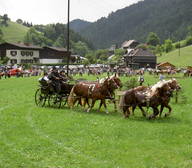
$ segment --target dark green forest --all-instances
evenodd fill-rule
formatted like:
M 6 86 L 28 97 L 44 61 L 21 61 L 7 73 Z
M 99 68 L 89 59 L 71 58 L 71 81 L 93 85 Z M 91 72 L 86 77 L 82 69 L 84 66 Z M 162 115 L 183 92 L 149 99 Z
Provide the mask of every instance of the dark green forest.
M 79 19 L 74 19 L 76 20 L 72 20 L 70 23 L 70 28 L 76 32 L 79 32 L 92 23 L 90 22 L 89 22 Z
M 47 46 L 62 47 L 66 48 L 67 44 L 67 29 L 66 25 L 59 23 L 55 24 L 41 25 L 34 25 L 34 26 L 30 28 L 25 37 L 24 40 L 25 43 L 30 43 L 36 45 L 43 46 Z M 73 54 L 80 54 L 81 56 L 85 56 L 85 55 L 89 50 L 93 49 L 93 45 L 80 35 L 72 30 L 70 30 L 70 49 L 71 49 Z
M 144 0 L 125 8 L 112 13 L 106 18 L 104 17 L 82 29 L 80 33 L 83 37 L 87 38 L 89 41 L 94 42 L 94 46 L 97 48 L 106 48 L 113 44 L 117 44 L 120 45 L 123 41 L 131 39 L 135 39 L 141 42 L 145 42 L 147 37 L 150 32 L 156 33 L 160 37 L 160 42 L 164 42 L 165 39 L 171 39 L 173 42 L 184 39 L 187 35 L 187 27 L 192 25 L 192 0 Z
M 47 45 L 59 47 L 66 47 L 67 43 L 67 28 L 65 24 L 57 23 L 57 24 L 39 25 L 34 25 L 28 32 L 25 39 L 26 42 L 30 42 L 37 45 Z M 80 41 L 84 43 L 90 48 L 92 48 L 93 47 L 91 43 L 87 41 L 87 40 L 77 33 L 72 30 L 70 30 L 70 43 L 71 47 L 75 44 L 73 43 L 77 43 Z

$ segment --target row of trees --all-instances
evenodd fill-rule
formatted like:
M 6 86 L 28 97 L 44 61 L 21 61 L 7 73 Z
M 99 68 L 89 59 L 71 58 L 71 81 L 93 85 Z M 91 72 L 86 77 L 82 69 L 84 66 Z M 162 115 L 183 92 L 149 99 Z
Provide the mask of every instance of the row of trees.
M 161 56 L 163 52 L 165 52 L 167 53 L 173 50 L 174 49 L 175 49 L 187 46 L 192 45 L 192 26 L 190 26 L 187 28 L 187 32 L 188 32 L 186 37 L 182 42 L 180 41 L 174 43 L 172 39 L 169 39 L 171 38 L 165 40 L 164 43 L 160 43 L 161 40 L 160 39 L 156 33 L 152 32 L 150 32 L 147 38 L 146 42 L 147 46 L 140 46 L 142 47 L 151 49 L 155 54 L 159 54 Z
M 27 27 L 33 27 L 32 21 L 31 23 L 26 21 L 21 20 L 23 19 L 18 19 L 15 21 L 19 24 L 21 24 Z
M 0 16 L 0 24 L 6 26 L 8 26 L 8 21 L 10 21 L 10 19 L 7 14 L 2 15 L 4 16 Z
M 164 40 L 163 44 L 162 42 L 161 44 L 161 40 L 156 33 L 152 32 L 149 33 L 146 40 L 146 43 L 140 45 L 136 47 L 140 48 L 147 49 L 151 50 L 154 54 L 161 56 L 162 56 L 163 53 L 167 53 L 175 49 L 183 47 L 190 45 L 192 45 L 192 26 L 189 26 L 187 29 L 188 33 L 185 39 L 181 42 L 179 41 L 174 43 L 173 40 L 169 39 Z M 95 51 L 90 51 L 84 56 L 89 60 L 85 62 L 88 64 L 89 63 L 105 63 L 108 61 L 109 53 L 108 49 L 100 49 Z M 110 60 L 110 63 L 114 63 L 121 62 L 123 56 L 125 51 L 122 49 L 116 49 L 113 56 Z
M 36 45 L 42 46 L 46 45 L 49 46 L 53 46 L 57 47 L 66 48 L 67 44 L 67 28 L 64 24 L 56 23 L 58 24 L 42 25 L 36 25 L 30 28 L 25 37 L 24 40 L 25 43 L 30 43 Z M 80 34 L 73 32 L 75 31 L 70 30 L 70 48 L 71 48 L 73 53 L 76 54 L 80 54 L 78 55 L 84 56 L 91 50 L 93 49 L 92 44 L 90 43 L 79 35 Z

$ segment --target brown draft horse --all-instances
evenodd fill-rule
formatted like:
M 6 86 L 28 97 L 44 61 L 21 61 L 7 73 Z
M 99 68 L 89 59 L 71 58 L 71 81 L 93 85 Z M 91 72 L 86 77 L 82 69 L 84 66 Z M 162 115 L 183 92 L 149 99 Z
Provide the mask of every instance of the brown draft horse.
M 114 87 L 110 87 L 109 90 L 109 96 L 105 98 L 111 100 L 112 100 L 112 101 L 114 104 L 115 112 L 117 110 L 115 97 L 115 93 L 114 92 L 117 87 L 118 88 L 122 88 L 123 85 L 118 75 L 115 73 L 115 74 L 109 77 L 108 76 L 109 80 L 113 80 L 115 82 L 116 86 L 116 87 L 115 89 Z M 98 82 L 100 83 L 104 83 L 103 82 L 106 78 L 102 79 Z M 99 111 L 103 103 L 101 100 L 99 108 Z M 105 104 L 105 99 L 104 102 Z
M 106 77 L 107 78 L 103 78 L 97 81 L 83 81 L 83 83 L 90 85 L 96 84 L 98 83 L 103 84 L 106 79 L 114 81 L 117 86 L 117 88 L 122 88 L 122 86 L 123 86 L 121 81 L 118 75 L 116 74 L 114 74 L 114 75 Z M 115 94 L 114 92 L 116 87 L 114 88 L 115 87 L 112 87 L 108 88 L 108 93 L 109 93 L 108 97 L 105 98 L 111 100 L 114 104 L 114 108 L 116 112 L 117 108 L 115 98 Z M 90 107 L 89 103 L 88 98 L 84 99 L 81 96 L 78 101 L 80 105 L 85 107 L 87 103 L 88 107 Z M 105 104 L 105 99 L 102 101 L 100 101 L 100 105 L 98 110 L 99 112 L 103 104 Z M 84 103 L 82 103 L 81 99 L 85 100 L 84 101 Z M 74 105 L 76 103 L 75 101 Z
M 176 79 L 174 79 L 174 78 L 165 82 L 168 84 L 171 89 L 170 92 L 171 90 L 171 96 L 168 96 L 162 97 L 162 102 L 159 115 L 161 117 L 163 109 L 164 109 L 164 107 L 168 108 L 169 112 L 167 113 L 165 113 L 165 117 L 170 115 L 172 110 L 171 106 L 169 104 L 173 91 L 174 91 L 178 92 L 181 88 L 181 87 L 178 83 Z
M 171 114 L 172 109 L 170 105 L 169 104 L 173 91 L 179 91 L 181 88 L 177 81 L 175 81 L 177 80 L 173 78 L 173 79 L 167 81 L 163 81 L 168 84 L 170 88 L 170 96 L 166 95 L 168 96 L 161 97 L 161 104 L 159 116 L 161 117 L 162 111 L 163 111 L 164 107 L 168 108 L 169 112 L 165 114 L 165 117 Z M 133 89 L 136 91 L 145 91 L 150 88 L 145 86 L 144 86 L 140 86 Z M 132 111 L 132 112 L 134 116 L 134 111 L 136 107 L 135 106 L 131 107 L 133 108 Z
M 161 98 L 163 97 L 170 96 L 170 88 L 168 84 L 164 82 L 159 82 L 153 86 L 152 87 L 143 91 L 142 90 L 142 89 L 139 91 L 135 89 L 131 89 L 125 92 L 124 96 L 121 99 L 120 104 L 120 108 L 122 108 L 124 115 L 125 118 L 129 117 L 130 114 L 129 107 L 133 107 L 134 110 L 136 106 L 139 106 L 143 114 L 143 116 L 146 116 L 146 112 L 144 111 L 142 107 L 152 107 L 153 109 L 153 113 L 150 117 L 149 115 L 149 119 L 152 119 L 156 117 L 159 113 L 158 106 L 161 104 L 162 100 Z
M 96 100 L 101 100 L 100 107 L 103 103 L 107 113 L 108 113 L 107 108 L 105 101 L 106 98 L 112 95 L 110 93 L 110 89 L 113 90 L 118 88 L 118 87 L 115 81 L 108 78 L 106 79 L 105 79 L 103 83 L 88 83 L 80 82 L 75 85 L 72 89 L 68 99 L 68 104 L 71 106 L 73 106 L 76 101 L 80 99 L 78 98 L 92 99 L 92 103 L 90 107 L 87 109 L 87 113 L 88 112 L 92 109 L 94 105 Z

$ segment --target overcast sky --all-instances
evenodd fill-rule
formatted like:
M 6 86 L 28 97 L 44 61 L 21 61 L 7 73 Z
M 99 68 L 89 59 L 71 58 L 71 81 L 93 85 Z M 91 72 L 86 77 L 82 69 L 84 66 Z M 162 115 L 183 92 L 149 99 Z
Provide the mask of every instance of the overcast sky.
M 67 21 L 67 4 L 68 0 L 0 0 L 0 15 L 7 13 L 10 18 L 15 21 L 15 20 L 19 18 L 23 20 L 31 22 L 34 24 L 44 24 L 55 23 L 59 22 L 62 23 L 66 23 Z M 103 16 L 108 16 L 108 14 L 112 12 L 130 5 L 131 4 L 138 2 L 140 0 L 70 0 L 71 4 L 70 20 L 73 20 L 78 18 L 81 19 L 89 21 L 95 21 Z

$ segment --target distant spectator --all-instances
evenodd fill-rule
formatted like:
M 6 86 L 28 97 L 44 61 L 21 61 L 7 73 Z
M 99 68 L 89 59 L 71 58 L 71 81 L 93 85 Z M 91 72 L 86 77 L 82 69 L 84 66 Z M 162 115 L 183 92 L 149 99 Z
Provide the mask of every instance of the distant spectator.
M 165 77 L 163 74 L 160 74 L 159 78 L 161 82 L 162 81 L 163 81 Z
M 142 86 L 142 85 L 144 81 L 144 76 L 142 74 L 140 77 L 139 75 L 138 81 L 140 86 Z

